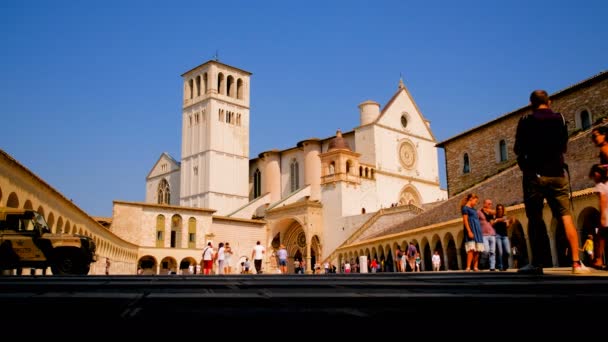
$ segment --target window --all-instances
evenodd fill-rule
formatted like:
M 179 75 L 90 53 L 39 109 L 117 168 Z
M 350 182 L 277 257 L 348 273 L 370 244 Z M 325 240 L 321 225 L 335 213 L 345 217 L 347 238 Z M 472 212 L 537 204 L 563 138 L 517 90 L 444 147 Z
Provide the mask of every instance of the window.
M 290 192 L 292 192 L 296 191 L 299 187 L 299 165 L 297 161 L 298 160 L 293 159 L 290 165 Z
M 188 248 L 196 248 L 196 219 L 192 217 L 190 217 L 188 221 Z
M 254 182 L 254 187 L 253 192 L 254 190 L 253 198 L 259 198 L 257 197 L 261 196 L 261 173 L 258 168 L 254 172 L 254 177 L 253 184 Z
M 408 116 L 407 112 L 404 112 L 401 117 L 401 124 L 404 129 L 407 128 L 408 122 Z
M 160 204 L 170 204 L 170 189 L 169 184 L 166 179 L 162 179 L 158 186 L 157 193 L 157 203 Z
M 581 128 L 584 130 L 586 130 L 590 128 L 591 126 L 591 119 L 588 111 L 587 110 L 583 110 L 580 114 L 581 124 Z
M 201 79 L 200 75 L 196 77 L 196 84 L 197 96 L 200 96 L 201 94 Z
M 463 157 L 463 174 L 466 174 L 470 172 L 470 166 L 469 157 L 467 153 L 465 153 Z
M 506 161 L 508 159 L 507 152 L 507 148 L 505 140 L 504 139 L 499 141 L 499 161 L 502 162 Z

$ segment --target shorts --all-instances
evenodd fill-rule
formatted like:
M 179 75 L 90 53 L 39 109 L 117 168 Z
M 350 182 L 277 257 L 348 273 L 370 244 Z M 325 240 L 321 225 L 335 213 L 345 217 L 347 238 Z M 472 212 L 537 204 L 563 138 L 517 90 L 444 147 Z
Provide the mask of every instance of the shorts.
M 524 202 L 526 209 L 526 213 L 541 213 L 544 205 L 544 200 L 546 199 L 554 217 L 559 218 L 559 217 L 571 215 L 569 204 L 570 198 L 569 183 L 566 177 L 531 176 L 530 176 L 524 178 L 523 183 Z
M 279 266 L 287 266 L 287 260 L 285 259 L 279 259 Z

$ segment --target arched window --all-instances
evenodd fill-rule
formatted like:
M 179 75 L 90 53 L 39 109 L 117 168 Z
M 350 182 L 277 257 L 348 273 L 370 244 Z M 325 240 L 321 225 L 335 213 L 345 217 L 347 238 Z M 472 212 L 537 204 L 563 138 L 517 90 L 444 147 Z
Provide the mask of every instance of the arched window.
M 467 153 L 465 153 L 463 157 L 463 173 L 466 174 L 470 172 L 470 166 L 469 157 Z
M 188 248 L 196 248 L 196 219 L 192 217 L 190 217 L 188 221 Z
M 256 169 L 254 172 L 253 179 L 254 177 L 253 184 L 254 182 L 253 188 L 254 186 L 253 192 L 254 190 L 253 198 L 259 198 L 257 197 L 261 196 L 261 173 L 259 169 Z
M 584 110 L 580 113 L 581 127 L 584 131 L 585 130 L 589 129 L 591 126 L 591 119 L 588 111 L 586 110 Z
M 348 160 L 346 163 L 346 174 L 350 174 L 351 167 L 352 165 L 352 161 Z
M 197 97 L 201 95 L 201 77 L 200 75 L 196 77 L 196 89 Z
M 157 216 L 156 225 L 156 247 L 164 247 L 164 240 L 165 222 L 165 218 L 162 214 Z
M 219 73 L 218 76 L 217 83 L 218 93 L 222 95 L 225 95 L 225 90 L 226 92 L 225 85 L 225 81 L 223 73 Z
M 203 84 L 204 86 L 202 92 L 203 94 L 207 94 L 206 93 L 208 86 L 208 75 L 209 74 L 205 73 L 203 75 Z
M 329 170 L 328 170 L 330 175 L 333 175 L 335 172 L 335 162 L 333 161 L 331 162 L 330 162 L 329 166 Z
M 227 77 L 227 95 L 230 97 L 236 97 L 234 93 L 234 77 L 231 75 Z
M 499 161 L 502 162 L 506 161 L 508 159 L 507 152 L 507 147 L 506 142 L 504 139 L 499 141 Z
M 169 184 L 166 179 L 162 179 L 158 186 L 157 195 L 157 203 L 160 204 L 170 204 L 170 189 Z
M 299 165 L 297 161 L 298 160 L 293 159 L 290 165 L 290 192 L 292 192 L 296 191 L 299 187 Z
M 190 99 L 194 98 L 193 97 L 194 91 L 193 87 L 194 88 L 193 80 L 191 79 L 190 79 L 188 84 L 189 98 Z
M 237 81 L 237 99 L 243 99 L 243 81 L 239 78 Z

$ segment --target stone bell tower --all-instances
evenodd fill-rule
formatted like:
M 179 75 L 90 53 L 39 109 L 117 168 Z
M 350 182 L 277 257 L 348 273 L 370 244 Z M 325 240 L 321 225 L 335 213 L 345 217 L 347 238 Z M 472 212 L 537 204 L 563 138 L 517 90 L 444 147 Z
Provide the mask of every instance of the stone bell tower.
M 218 215 L 225 215 L 248 202 L 249 133 L 250 117 L 250 79 L 251 73 L 222 63 L 216 60 L 211 60 L 190 70 L 183 74 L 182 144 L 181 167 L 180 205 L 194 207 L 216 209 Z

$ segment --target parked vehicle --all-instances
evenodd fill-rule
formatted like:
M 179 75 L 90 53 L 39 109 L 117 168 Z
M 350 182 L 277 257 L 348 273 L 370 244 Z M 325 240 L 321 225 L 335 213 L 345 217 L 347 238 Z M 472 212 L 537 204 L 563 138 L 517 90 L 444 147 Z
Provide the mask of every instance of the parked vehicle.
M 91 263 L 97 261 L 96 245 L 92 238 L 78 234 L 52 233 L 43 216 L 34 210 L 0 207 L 0 270 L 30 268 L 38 268 L 45 269 L 50 266 L 53 275 L 85 275 L 89 273 Z

